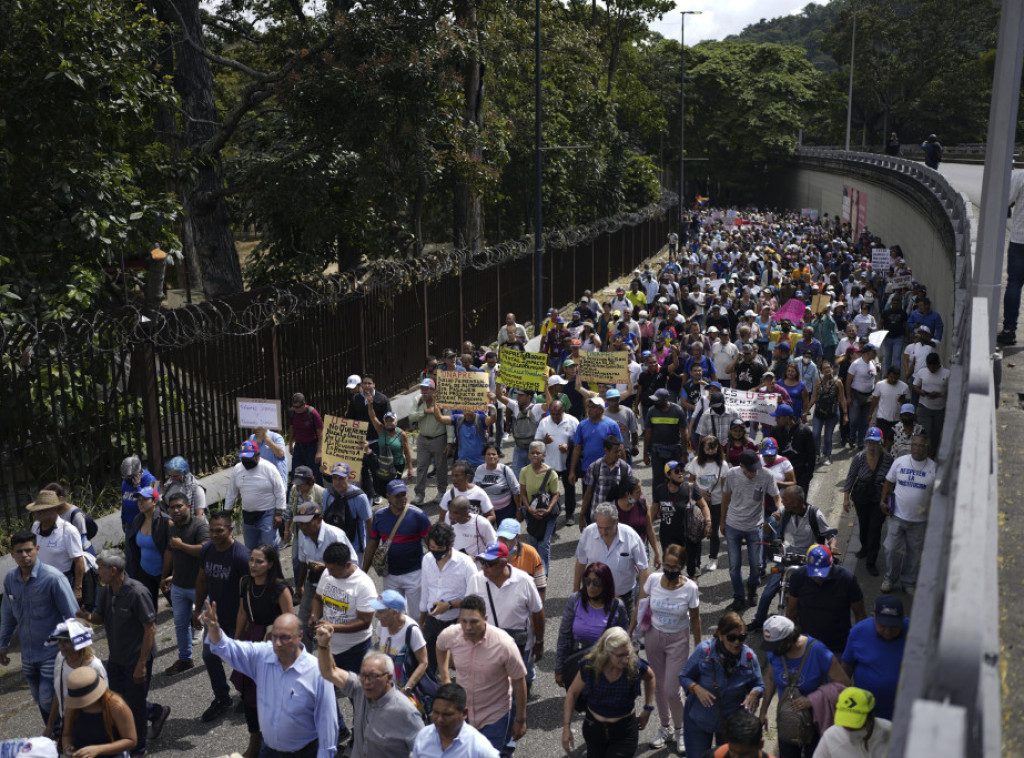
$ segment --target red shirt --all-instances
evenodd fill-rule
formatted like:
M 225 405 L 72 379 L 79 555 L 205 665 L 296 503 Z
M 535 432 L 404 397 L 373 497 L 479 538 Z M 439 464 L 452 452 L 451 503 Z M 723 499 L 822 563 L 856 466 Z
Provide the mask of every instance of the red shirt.
M 320 431 L 323 427 L 323 421 L 317 410 L 308 404 L 304 413 L 293 412 L 289 421 L 289 427 L 291 434 L 291 439 L 298 444 L 307 444 L 319 441 Z

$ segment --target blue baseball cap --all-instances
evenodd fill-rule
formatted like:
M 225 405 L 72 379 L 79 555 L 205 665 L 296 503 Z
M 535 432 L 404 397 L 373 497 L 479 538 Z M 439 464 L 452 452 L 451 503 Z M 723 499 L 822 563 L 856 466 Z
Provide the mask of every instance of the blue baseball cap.
M 507 539 L 513 539 L 521 534 L 521 527 L 520 522 L 513 518 L 506 518 L 501 521 L 497 530 L 497 537 Z
M 508 546 L 498 541 L 494 541 L 489 543 L 484 551 L 476 556 L 477 559 L 485 561 L 493 561 L 502 558 L 507 558 L 509 554 Z
M 247 459 L 259 454 L 259 449 L 256 443 L 252 441 L 247 441 L 241 445 L 239 454 L 239 458 Z
M 916 415 L 916 408 L 912 403 L 902 404 L 899 411 L 900 415 L 907 414 L 912 414 Z
M 865 441 L 881 443 L 883 439 L 883 431 L 878 427 L 870 427 L 865 434 Z
M 616 389 L 612 388 L 607 390 L 605 396 L 606 400 L 610 399 L 621 398 L 621 393 Z
M 833 564 L 833 560 L 831 552 L 827 546 L 818 544 L 813 546 L 808 550 L 806 567 L 808 576 L 816 578 L 827 578 Z
M 392 610 L 405 611 L 407 606 L 405 598 L 399 591 L 389 589 L 384 591 L 378 598 L 371 599 L 367 602 L 374 610 L 379 611 L 388 609 Z
M 776 455 L 778 451 L 777 441 L 773 437 L 768 437 L 763 439 L 761 444 L 760 451 L 763 455 Z
M 394 495 L 408 492 L 406 484 L 400 479 L 396 479 L 388 482 L 386 490 L 388 495 Z
M 139 490 L 134 496 L 136 498 L 142 498 L 158 500 L 160 498 L 160 494 L 156 486 L 149 486 Z
M 776 418 L 781 417 L 792 417 L 795 415 L 792 407 L 787 404 L 780 404 L 771 415 Z
M 338 462 L 333 467 L 331 471 L 331 476 L 339 476 L 347 479 L 351 474 L 351 467 L 346 462 Z

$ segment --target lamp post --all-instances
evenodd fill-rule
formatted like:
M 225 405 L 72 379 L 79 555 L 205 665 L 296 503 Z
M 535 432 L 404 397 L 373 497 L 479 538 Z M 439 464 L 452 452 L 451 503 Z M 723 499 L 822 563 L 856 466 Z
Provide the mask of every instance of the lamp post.
M 684 200 L 684 173 L 685 99 L 685 15 L 701 15 L 703 11 L 681 11 L 681 67 L 680 100 L 681 109 L 680 114 L 680 148 L 679 171 L 679 222 L 681 231 L 683 222 L 685 205 Z M 685 241 L 684 234 L 679 235 Z
M 542 147 L 542 97 L 541 72 L 541 0 L 535 0 L 535 241 L 535 301 L 534 328 L 535 334 L 539 335 L 544 314 L 543 291 L 544 252 L 542 182 L 543 176 Z
M 853 89 L 854 73 L 854 59 L 856 36 L 856 11 L 855 6 L 851 0 L 852 26 L 852 30 L 850 60 L 850 69 L 848 91 L 848 102 L 846 126 L 845 147 L 845 151 L 850 152 Z

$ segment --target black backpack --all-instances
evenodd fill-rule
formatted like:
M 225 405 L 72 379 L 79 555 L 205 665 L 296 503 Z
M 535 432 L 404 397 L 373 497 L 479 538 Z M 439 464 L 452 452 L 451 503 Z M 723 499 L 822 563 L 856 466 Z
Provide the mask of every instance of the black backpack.
M 349 503 L 351 499 L 365 493 L 358 486 L 350 484 L 344 495 L 339 496 L 335 492 L 336 496 L 329 509 L 324 512 L 323 519 L 325 523 L 343 529 L 357 551 L 361 551 L 365 549 L 362 538 L 364 532 L 359 527 L 359 519 L 353 513 Z
M 71 511 L 68 515 L 68 521 L 72 523 L 76 513 L 82 513 L 85 520 L 86 529 L 85 530 L 85 535 L 88 540 L 92 540 L 98 533 L 98 526 L 95 520 L 88 513 L 83 511 L 74 505 Z

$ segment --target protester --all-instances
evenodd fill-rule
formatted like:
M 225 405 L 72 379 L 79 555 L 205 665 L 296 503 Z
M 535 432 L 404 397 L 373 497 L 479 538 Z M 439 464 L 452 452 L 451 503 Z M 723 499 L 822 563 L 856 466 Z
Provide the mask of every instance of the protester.
M 224 504 L 225 511 L 231 512 L 237 499 L 241 498 L 244 540 L 247 545 L 275 542 L 275 516 L 282 517 L 285 507 L 285 486 L 273 464 L 262 459 L 256 443 L 247 441 L 242 445 L 238 455 L 240 461 L 232 469 Z
M 814 753 L 812 758 L 888 758 L 892 725 L 891 721 L 877 715 L 876 699 L 872 692 L 852 685 L 839 693 L 835 711 L 834 724 L 825 731 Z
M 196 579 L 201 565 L 200 554 L 209 537 L 209 527 L 207 521 L 193 516 L 189 502 L 183 493 L 177 493 L 168 500 L 168 508 L 172 521 L 168 529 L 167 549 L 164 554 L 164 575 L 161 585 L 162 592 L 170 591 L 179 658 L 162 673 L 166 676 L 172 676 L 194 667 L 192 652 L 192 626 L 196 587 Z
M 56 646 L 58 650 L 53 667 L 53 700 L 44 734 L 58 742 L 65 723 L 65 712 L 68 698 L 69 676 L 76 668 L 87 667 L 93 669 L 103 680 L 107 679 L 106 670 L 102 663 L 95 655 L 92 647 L 93 635 L 91 628 L 74 618 L 70 618 L 57 625 L 45 644 L 49 646 Z
M 120 755 L 130 751 L 133 755 L 138 752 L 134 749 L 138 743 L 133 715 L 125 699 L 109 688 L 106 680 L 90 667 L 84 666 L 74 670 L 68 677 L 67 720 L 61 740 L 63 754 L 71 756 Z
M 411 758 L 446 758 L 456 755 L 460 758 L 498 758 L 499 752 L 492 746 L 491 742 L 469 723 L 468 698 L 466 689 L 454 682 L 440 686 L 435 698 L 431 715 L 432 724 L 423 728 L 416 737 Z
M 909 625 L 909 619 L 905 617 L 902 600 L 894 596 L 880 595 L 875 601 L 873 617 L 862 620 L 852 628 L 842 655 L 842 666 L 855 685 L 871 692 L 876 701 L 875 712 L 877 716 L 891 720 L 893 716 L 897 691 Z

